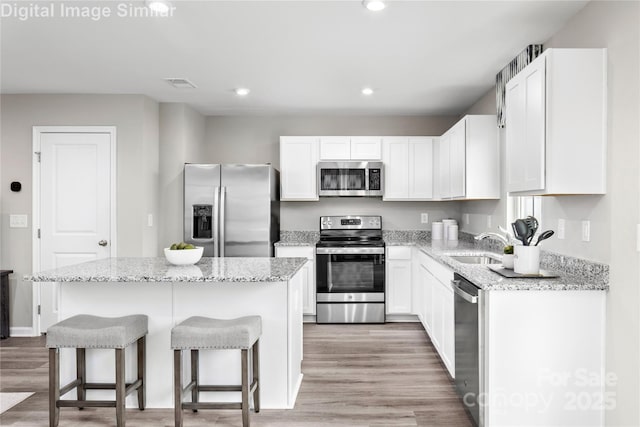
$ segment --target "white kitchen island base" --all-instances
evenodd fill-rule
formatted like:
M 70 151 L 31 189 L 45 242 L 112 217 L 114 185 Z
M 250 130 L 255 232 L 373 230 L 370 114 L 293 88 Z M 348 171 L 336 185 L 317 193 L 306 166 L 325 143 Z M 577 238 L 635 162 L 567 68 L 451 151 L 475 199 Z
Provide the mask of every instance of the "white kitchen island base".
M 294 406 L 302 378 L 301 368 L 302 352 L 302 274 L 300 270 L 287 281 L 271 282 L 179 282 L 169 283 L 147 282 L 60 282 L 59 318 L 64 319 L 77 314 L 87 314 L 110 317 L 138 314 L 149 315 L 149 333 L 147 337 L 146 401 L 149 408 L 173 408 L 173 351 L 170 345 L 171 327 L 191 316 L 204 316 L 225 319 L 257 314 L 262 317 L 263 332 L 260 341 L 261 407 L 267 409 L 286 409 Z M 240 384 L 240 350 L 220 350 L 216 351 L 200 351 L 200 378 L 202 384 Z M 87 378 L 89 382 L 113 382 L 115 369 L 115 359 L 113 350 L 87 349 Z M 61 385 L 75 379 L 75 349 L 61 349 Z M 240 401 L 240 392 L 223 393 L 201 393 L 201 401 Z M 126 377 L 128 382 L 135 378 L 135 343 L 126 350 Z M 111 398 L 113 391 L 91 390 L 86 392 L 89 399 Z M 135 393 L 127 398 L 127 407 L 138 407 Z M 188 362 L 182 365 L 186 376 L 189 366 Z M 73 391 L 65 398 L 71 398 Z

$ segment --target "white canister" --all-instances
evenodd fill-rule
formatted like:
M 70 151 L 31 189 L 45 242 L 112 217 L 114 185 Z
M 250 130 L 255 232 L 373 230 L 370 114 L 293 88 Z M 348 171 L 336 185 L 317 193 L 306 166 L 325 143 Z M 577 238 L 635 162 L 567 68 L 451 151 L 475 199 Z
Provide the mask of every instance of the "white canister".
M 526 246 L 518 245 L 514 247 L 514 272 L 521 274 L 539 274 L 540 254 L 540 246 Z
M 457 241 L 458 239 L 458 225 L 456 224 L 450 224 L 449 226 L 448 224 L 447 236 L 449 241 Z
M 432 231 L 431 236 L 432 240 L 442 240 L 443 238 L 443 223 L 441 222 L 433 222 L 432 225 Z
M 444 219 L 442 220 L 444 232 L 443 235 L 444 240 L 449 240 L 448 233 L 448 227 L 451 225 L 457 225 L 457 221 L 453 219 Z

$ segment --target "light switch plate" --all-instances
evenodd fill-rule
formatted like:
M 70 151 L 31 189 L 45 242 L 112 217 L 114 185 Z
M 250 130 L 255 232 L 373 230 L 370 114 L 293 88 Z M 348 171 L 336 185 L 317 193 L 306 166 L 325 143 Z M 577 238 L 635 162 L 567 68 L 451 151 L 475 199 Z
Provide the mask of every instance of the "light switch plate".
M 469 225 L 470 223 L 470 214 L 466 213 L 464 214 L 463 215 L 463 220 L 465 225 Z
M 148 214 L 147 219 L 147 226 L 149 227 L 153 227 L 153 214 Z
M 582 241 L 587 242 L 591 241 L 590 240 L 590 221 L 586 220 L 582 222 Z
M 425 224 L 428 223 L 428 213 L 421 213 L 421 223 Z
M 9 223 L 10 228 L 27 228 L 28 226 L 27 214 L 11 214 L 10 217 L 10 225 Z
M 492 228 L 492 217 L 493 216 L 489 215 L 487 217 L 487 228 L 490 229 Z
M 558 219 L 557 234 L 557 238 L 561 240 L 564 239 L 565 239 L 565 220 L 563 219 Z

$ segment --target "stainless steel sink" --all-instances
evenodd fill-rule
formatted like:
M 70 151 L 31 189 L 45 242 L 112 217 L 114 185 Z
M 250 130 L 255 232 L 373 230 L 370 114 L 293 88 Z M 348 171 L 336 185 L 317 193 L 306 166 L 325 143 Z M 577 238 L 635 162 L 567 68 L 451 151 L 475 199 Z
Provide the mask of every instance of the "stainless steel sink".
M 488 256 L 483 255 L 471 256 L 455 255 L 451 255 L 450 258 L 459 262 L 469 264 L 480 264 L 484 265 L 489 264 L 497 264 L 501 263 L 501 260 Z

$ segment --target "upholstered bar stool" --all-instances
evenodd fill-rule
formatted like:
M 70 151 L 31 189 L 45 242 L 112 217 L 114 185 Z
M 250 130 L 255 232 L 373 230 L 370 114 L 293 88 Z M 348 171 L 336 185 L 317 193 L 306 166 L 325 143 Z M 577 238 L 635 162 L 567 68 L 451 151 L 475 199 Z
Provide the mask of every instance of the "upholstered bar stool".
M 115 318 L 110 318 L 87 315 L 77 315 L 58 323 L 47 329 L 46 345 L 49 349 L 49 411 L 50 427 L 58 426 L 60 407 L 115 407 L 117 427 L 125 427 L 125 397 L 137 389 L 138 408 L 143 410 L 145 406 L 145 353 L 146 347 L 145 338 L 148 331 L 148 317 L 144 315 L 133 315 Z M 115 383 L 86 383 L 86 348 L 93 349 L 115 349 Z M 76 379 L 60 389 L 60 348 L 76 348 Z M 137 341 L 137 380 L 130 384 L 125 384 L 125 348 Z M 115 389 L 115 401 L 85 400 L 85 391 L 90 389 Z M 77 389 L 77 400 L 61 400 L 60 397 L 74 389 Z
M 260 409 L 259 356 L 259 338 L 262 331 L 261 316 L 248 316 L 235 319 L 223 320 L 196 316 L 187 319 L 173 328 L 171 334 L 171 345 L 174 350 L 174 369 L 175 427 L 182 427 L 182 409 L 191 409 L 195 412 L 199 409 L 242 409 L 243 427 L 249 427 L 249 395 L 253 394 L 254 408 L 256 414 Z M 220 350 L 223 349 L 241 349 L 241 385 L 201 385 L 198 378 L 199 356 L 199 350 Z M 199 402 L 199 393 L 212 391 L 226 392 L 233 391 L 241 391 L 241 403 Z M 191 382 L 183 389 L 182 370 L 182 350 L 191 350 Z M 250 349 L 252 362 L 252 381 L 249 383 L 249 355 Z M 183 396 L 191 390 L 191 402 L 183 402 Z

